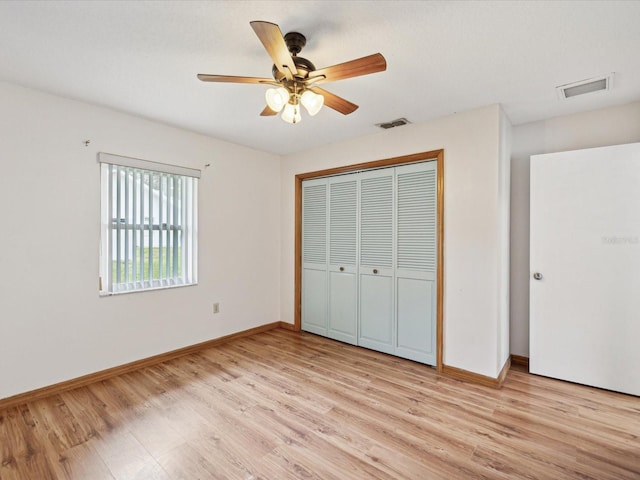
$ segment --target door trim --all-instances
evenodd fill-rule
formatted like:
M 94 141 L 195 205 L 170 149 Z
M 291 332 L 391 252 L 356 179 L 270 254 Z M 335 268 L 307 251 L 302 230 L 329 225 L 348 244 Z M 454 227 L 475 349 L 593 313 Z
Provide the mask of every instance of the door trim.
M 438 263 L 436 281 L 437 285 L 436 326 L 436 369 L 441 374 L 443 367 L 443 351 L 444 329 L 443 320 L 444 256 L 444 149 L 430 151 L 373 161 L 298 174 L 295 177 L 295 197 L 294 201 L 295 211 L 294 256 L 295 260 L 294 273 L 294 331 L 301 331 L 301 291 L 302 263 L 301 259 L 302 249 L 302 181 L 307 179 L 330 176 L 364 170 L 368 170 L 409 164 L 427 161 L 437 161 L 437 259 Z

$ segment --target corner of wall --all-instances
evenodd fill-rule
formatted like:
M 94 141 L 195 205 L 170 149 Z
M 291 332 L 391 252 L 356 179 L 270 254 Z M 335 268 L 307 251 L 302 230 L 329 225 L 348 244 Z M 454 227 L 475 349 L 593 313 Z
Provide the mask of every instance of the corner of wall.
M 510 192 L 511 178 L 510 174 L 512 143 L 512 125 L 504 110 L 500 106 L 499 119 L 499 151 L 498 194 L 499 228 L 499 241 L 500 247 L 499 251 L 498 290 L 498 338 L 497 361 L 496 370 L 500 371 L 508 360 L 510 355 L 510 211 L 511 197 Z

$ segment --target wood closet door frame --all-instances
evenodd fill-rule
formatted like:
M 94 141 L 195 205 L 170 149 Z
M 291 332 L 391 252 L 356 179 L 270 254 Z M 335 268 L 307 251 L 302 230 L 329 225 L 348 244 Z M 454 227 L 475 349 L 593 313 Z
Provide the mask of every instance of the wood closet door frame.
M 430 151 L 362 163 L 299 174 L 295 175 L 295 228 L 294 251 L 295 260 L 294 281 L 294 331 L 301 331 L 301 311 L 302 295 L 301 291 L 302 261 L 302 180 L 372 169 L 376 169 L 427 161 L 437 161 L 437 279 L 436 334 L 436 367 L 438 372 L 442 372 L 443 364 L 443 322 L 444 250 L 444 149 Z

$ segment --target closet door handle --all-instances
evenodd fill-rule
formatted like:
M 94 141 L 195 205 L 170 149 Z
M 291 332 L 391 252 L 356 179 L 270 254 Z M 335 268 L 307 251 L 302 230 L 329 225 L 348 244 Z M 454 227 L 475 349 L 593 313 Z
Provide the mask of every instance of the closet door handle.
M 340 267 L 339 270 L 341 272 L 345 271 L 344 270 L 344 267 Z
M 378 273 L 378 269 L 373 269 L 373 273 L 376 274 Z

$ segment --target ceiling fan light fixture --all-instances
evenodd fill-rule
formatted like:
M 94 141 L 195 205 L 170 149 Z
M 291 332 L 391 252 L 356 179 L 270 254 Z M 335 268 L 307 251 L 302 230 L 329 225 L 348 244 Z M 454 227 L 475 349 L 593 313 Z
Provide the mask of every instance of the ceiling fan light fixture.
M 287 103 L 285 107 L 281 116 L 282 120 L 286 122 L 291 124 L 295 124 L 300 122 L 302 118 L 300 112 L 300 108 L 298 104 Z
M 308 112 L 310 116 L 315 116 L 321 109 L 324 104 L 324 96 L 315 93 L 310 90 L 305 90 L 301 96 L 300 101 L 305 108 Z
M 294 124 L 301 121 L 300 108 L 301 103 L 311 116 L 315 116 L 324 105 L 344 115 L 352 114 L 359 106 L 317 86 L 321 82 L 331 82 L 385 71 L 387 66 L 383 54 L 377 53 L 320 69 L 316 69 L 312 62 L 298 55 L 307 42 L 305 36 L 298 32 L 290 32 L 283 36 L 279 26 L 274 23 L 265 21 L 253 21 L 249 23 L 272 61 L 272 78 L 267 78 L 210 74 L 196 74 L 199 80 L 205 82 L 213 82 L 270 85 L 274 87 L 265 92 L 267 106 L 260 112 L 260 116 L 265 117 L 276 116 L 280 111 L 283 121 Z
M 289 94 L 288 90 L 283 87 L 277 88 L 271 88 L 267 90 L 265 94 L 266 102 L 270 109 L 276 112 L 280 112 L 287 104 L 289 100 Z

